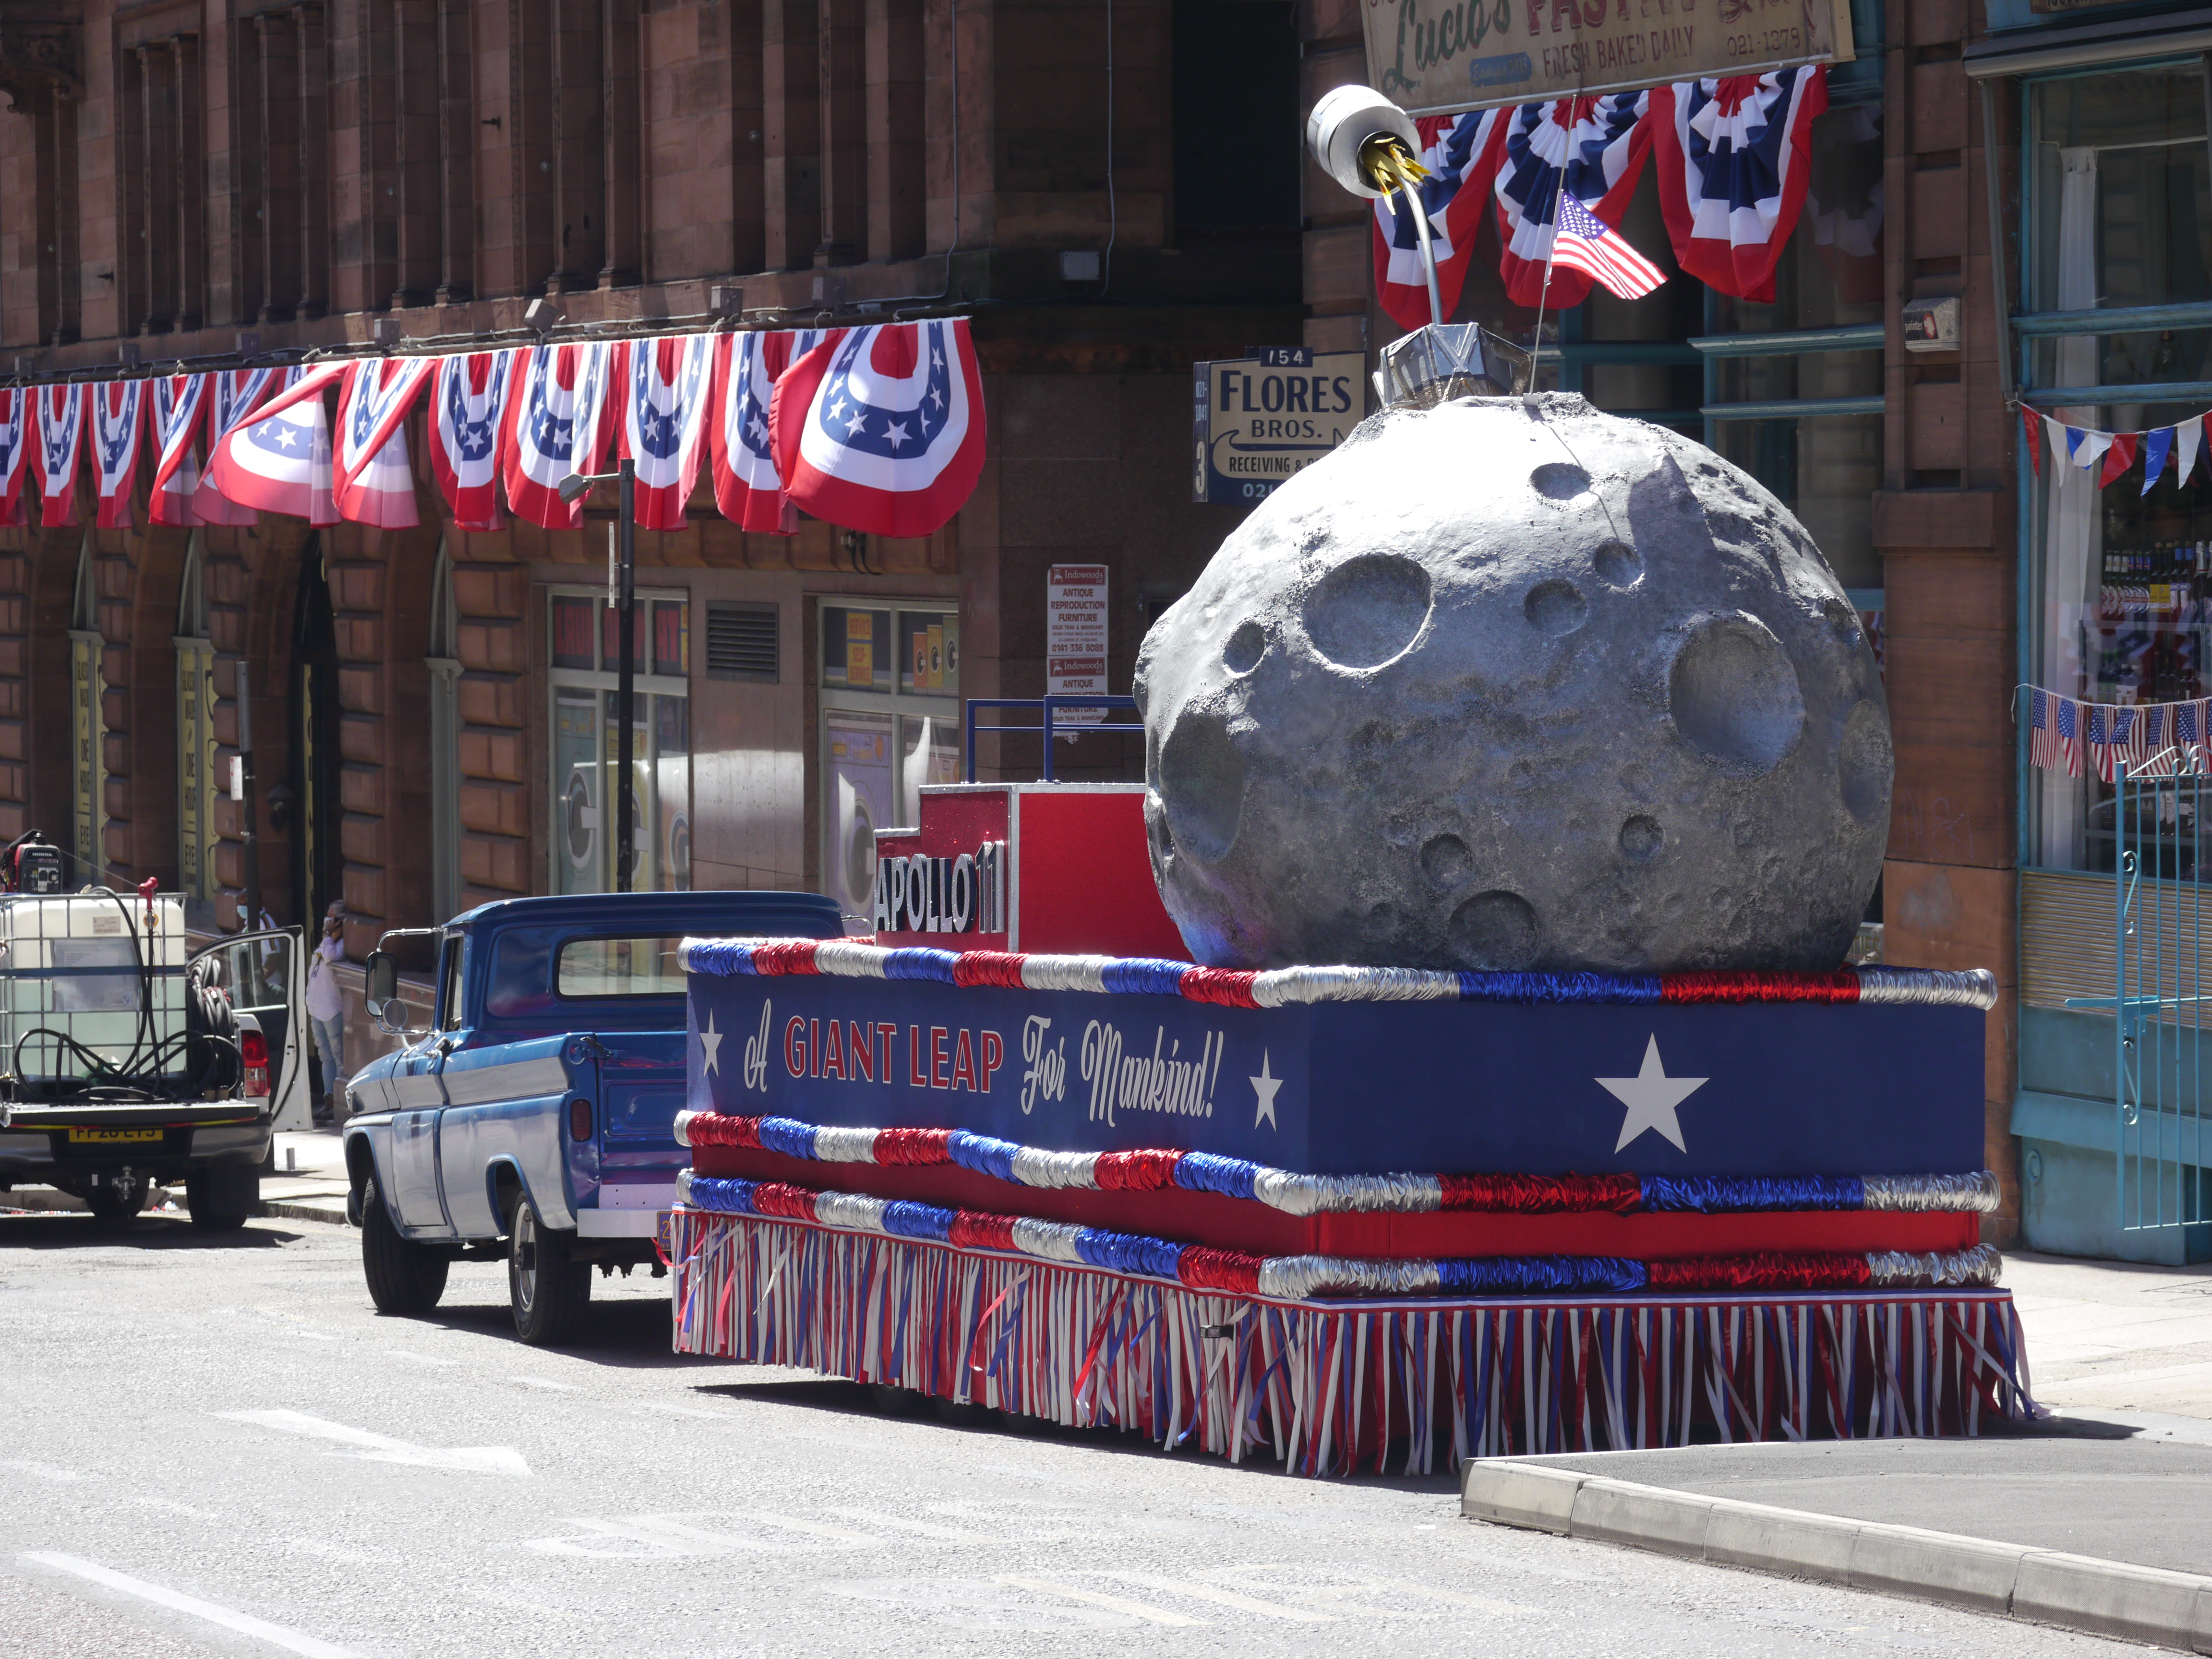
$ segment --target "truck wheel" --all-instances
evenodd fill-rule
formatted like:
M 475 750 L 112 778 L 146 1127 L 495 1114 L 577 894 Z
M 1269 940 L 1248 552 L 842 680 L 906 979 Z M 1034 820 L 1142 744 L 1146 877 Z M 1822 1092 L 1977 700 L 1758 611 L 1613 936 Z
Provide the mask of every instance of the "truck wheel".
M 118 1182 L 96 1176 L 87 1192 L 85 1199 L 93 1215 L 98 1221 L 110 1225 L 127 1224 L 143 1209 L 151 1187 L 149 1179 L 135 1176 L 129 1182 Z
M 192 1227 L 204 1231 L 226 1232 L 238 1231 L 258 1208 L 259 1170 L 238 1166 L 211 1166 L 189 1170 L 186 1180 L 186 1200 Z
M 447 1281 L 450 1261 L 444 1254 L 404 1238 L 393 1226 L 373 1180 L 365 1186 L 362 1198 L 362 1261 L 365 1278 L 373 1302 L 381 1314 L 412 1316 L 427 1313 L 438 1304 Z
M 575 1233 L 546 1227 L 527 1196 L 518 1196 L 511 1222 L 508 1276 L 514 1322 L 520 1339 L 532 1346 L 560 1346 L 574 1339 L 583 1322 L 590 1302 L 590 1264 L 572 1260 Z

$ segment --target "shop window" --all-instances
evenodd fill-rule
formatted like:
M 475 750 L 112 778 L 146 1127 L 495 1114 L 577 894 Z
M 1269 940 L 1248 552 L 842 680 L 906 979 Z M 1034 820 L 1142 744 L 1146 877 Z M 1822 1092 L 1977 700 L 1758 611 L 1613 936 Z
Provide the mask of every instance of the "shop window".
M 954 611 L 911 603 L 880 606 L 822 605 L 821 610 L 823 886 L 848 917 L 871 917 L 875 835 L 883 829 L 918 823 L 922 786 L 958 781 L 963 776 L 958 616 Z
M 619 624 L 602 592 L 556 591 L 548 597 L 551 891 L 575 893 L 611 890 L 616 886 L 614 816 L 619 744 Z M 691 880 L 691 761 L 689 704 L 689 603 L 683 594 L 640 592 L 634 608 L 633 817 L 631 885 L 635 890 L 689 890 Z
M 452 918 L 463 908 L 460 863 L 459 683 L 463 667 L 458 657 L 459 623 L 449 550 L 441 543 L 432 581 L 429 650 L 425 660 L 429 679 L 432 884 L 433 917 L 440 922 Z
M 2203 305 L 2212 299 L 2212 157 L 2208 157 L 2203 75 L 2195 62 L 2037 82 L 2027 95 L 2030 187 L 2026 375 L 2037 404 L 2070 427 L 2111 432 L 2151 431 L 2200 415 L 2212 400 L 2212 311 L 2197 326 L 2129 326 L 2129 307 Z M 2179 485 L 2171 467 L 2145 492 L 2140 461 L 2107 488 L 2079 467 L 2046 465 L 2034 489 L 2030 537 L 2038 592 L 2029 673 L 2038 685 L 2087 704 L 2187 703 L 2212 694 L 2212 501 L 2198 484 Z M 2047 868 L 2108 871 L 2114 866 L 2114 788 L 2087 765 L 2081 778 L 2041 768 L 2029 773 L 2031 859 Z M 2112 332 L 2049 334 L 2035 325 L 2033 314 L 2116 311 Z
M 71 733 L 71 847 L 76 859 L 76 880 L 83 884 L 105 880 L 106 866 L 101 842 L 104 830 L 106 791 L 103 650 L 94 574 L 92 533 L 86 531 L 76 569 L 70 629 Z
M 203 559 L 203 533 L 194 529 L 188 541 L 173 638 L 176 674 L 179 855 L 179 887 L 188 902 L 211 902 L 219 890 L 214 865 L 218 838 L 215 824 L 217 779 L 214 652 L 209 637 Z

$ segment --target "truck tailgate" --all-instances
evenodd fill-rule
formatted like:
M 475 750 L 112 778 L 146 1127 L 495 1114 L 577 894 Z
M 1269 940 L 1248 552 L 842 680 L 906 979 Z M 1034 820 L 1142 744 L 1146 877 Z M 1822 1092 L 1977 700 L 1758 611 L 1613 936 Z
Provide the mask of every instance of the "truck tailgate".
M 690 1160 L 674 1137 L 674 1117 L 685 1103 L 684 1033 L 673 1032 L 596 1034 L 589 1040 L 596 1053 L 599 1086 L 594 1114 L 595 1136 L 591 1142 L 571 1141 L 571 1163 L 580 1232 L 585 1237 L 650 1235 L 655 1214 L 674 1204 L 676 1175 Z

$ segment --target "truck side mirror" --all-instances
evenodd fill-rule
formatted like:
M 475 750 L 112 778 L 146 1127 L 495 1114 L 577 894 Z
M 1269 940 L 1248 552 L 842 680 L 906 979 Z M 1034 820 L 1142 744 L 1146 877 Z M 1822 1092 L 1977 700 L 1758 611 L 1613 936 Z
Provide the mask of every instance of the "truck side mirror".
M 398 995 L 397 964 L 389 954 L 379 949 L 371 952 L 364 969 L 364 1002 L 368 1012 L 380 1030 L 394 1035 L 405 1030 L 405 1008 Z

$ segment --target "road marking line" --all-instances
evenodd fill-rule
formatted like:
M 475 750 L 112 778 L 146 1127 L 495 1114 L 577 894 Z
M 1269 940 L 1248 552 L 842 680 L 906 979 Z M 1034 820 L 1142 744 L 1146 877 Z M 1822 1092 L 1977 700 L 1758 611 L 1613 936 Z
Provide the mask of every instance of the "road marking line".
M 0 1460 L 0 1468 L 13 1468 L 49 1481 L 60 1482 L 74 1482 L 85 1478 L 81 1472 L 30 1460 Z
M 724 1414 L 698 1407 L 654 1401 L 637 1401 L 638 1408 L 661 1414 L 700 1419 L 716 1420 L 721 1419 Z
M 511 1447 L 441 1448 L 422 1447 L 383 1435 L 331 1422 L 288 1409 L 216 1413 L 218 1417 L 314 1438 L 334 1441 L 359 1449 L 353 1455 L 364 1459 L 425 1467 L 454 1468 L 528 1477 L 530 1471 L 522 1455 Z
M 1101 1571 L 1098 1575 L 1172 1594 L 1182 1595 L 1246 1611 L 1300 1622 L 1335 1622 L 1334 1614 L 1259 1600 L 1218 1586 L 1123 1571 Z
M 510 1378 L 512 1382 L 529 1388 L 564 1392 L 580 1392 L 577 1385 L 540 1377 L 524 1376 L 517 1376 Z
M 34 1552 L 23 1554 L 19 1559 L 69 1573 L 108 1589 L 186 1613 L 312 1659 L 353 1659 L 350 1651 L 298 1632 L 133 1577 L 64 1553 Z
M 1158 1624 L 1179 1626 L 1204 1626 L 1207 1621 L 1138 1602 L 1054 1582 L 1011 1575 L 1000 1575 L 994 1581 L 997 1583 L 1089 1603 Z
M 849 1516 L 878 1527 L 912 1533 L 926 1537 L 948 1541 L 988 1543 L 1005 1542 L 1003 1535 L 985 1534 L 896 1516 L 861 1509 L 832 1509 L 831 1513 Z

